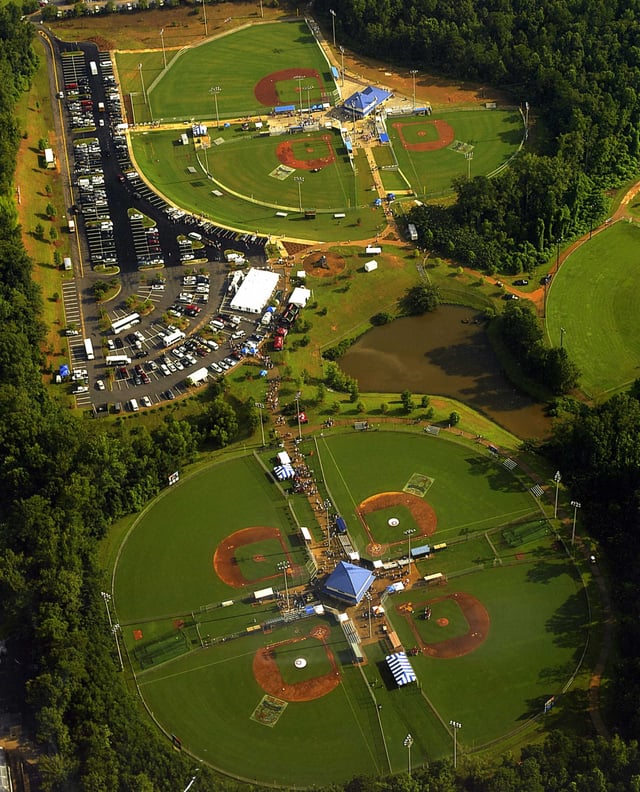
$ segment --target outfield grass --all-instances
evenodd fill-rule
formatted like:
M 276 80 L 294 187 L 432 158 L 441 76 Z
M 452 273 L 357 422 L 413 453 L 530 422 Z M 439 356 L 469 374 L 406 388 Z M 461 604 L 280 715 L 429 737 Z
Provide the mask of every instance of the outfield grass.
M 451 577 L 446 587 L 415 587 L 386 599 L 385 610 L 406 648 L 416 643 L 412 622 L 423 640 L 432 641 L 466 633 L 466 620 L 451 600 L 433 601 L 456 591 L 466 591 L 483 602 L 492 619 L 488 639 L 468 656 L 447 662 L 420 655 L 411 659 L 421 684 L 399 690 L 391 680 L 383 658 L 390 651 L 376 618 L 374 640 L 363 647 L 368 663 L 355 668 L 347 642 L 334 619 L 314 614 L 293 623 L 282 623 L 274 601 L 255 603 L 251 587 L 231 590 L 217 579 L 211 562 L 216 545 L 230 533 L 248 525 L 273 525 L 282 529 L 289 553 L 304 561 L 296 529 L 285 500 L 253 456 L 204 469 L 164 494 L 142 514 L 123 544 L 114 575 L 114 604 L 124 643 L 145 702 L 165 731 L 178 736 L 187 750 L 225 772 L 267 784 L 304 785 L 341 782 L 355 774 L 376 775 L 405 769 L 407 758 L 402 743 L 407 732 L 414 734 L 413 759 L 415 766 L 448 755 L 451 737 L 445 725 L 452 716 L 464 722 L 461 751 L 505 736 L 542 709 L 542 702 L 559 690 L 573 672 L 585 639 L 586 602 L 572 567 L 555 553 L 547 537 L 538 537 L 535 544 L 513 549 L 499 542 L 501 525 L 534 512 L 537 506 L 515 476 L 473 449 L 441 437 L 376 431 L 321 437 L 319 459 L 310 440 L 300 446 L 318 473 L 329 482 L 335 505 L 345 513 L 353 502 L 380 491 L 401 490 L 414 472 L 434 478 L 427 496 L 441 520 L 436 538 L 448 541 L 447 549 L 416 565 L 421 575 L 443 570 Z M 302 681 L 327 672 L 330 667 L 321 644 L 307 636 L 318 623 L 330 628 L 328 643 L 340 667 L 341 683 L 332 693 L 311 702 L 289 703 L 272 729 L 250 719 L 264 693 L 253 677 L 252 662 L 258 648 L 275 644 L 275 659 L 286 682 Z M 279 542 L 265 541 L 243 549 L 241 563 L 262 566 L 253 555 L 281 557 Z M 420 620 L 420 608 L 432 601 L 432 621 Z M 306 669 L 296 669 L 293 662 L 298 656 L 307 659 Z M 396 606 L 411 602 L 415 613 L 408 615 Z M 301 498 L 293 497 L 293 508 L 300 510 Z M 446 627 L 436 624 L 441 617 L 450 620 Z
M 580 386 L 591 398 L 598 398 L 629 385 L 639 376 L 638 362 L 640 358 L 640 316 L 637 306 L 638 277 L 640 273 L 637 250 L 640 239 L 640 229 L 636 224 L 618 222 L 578 248 L 564 263 L 552 281 L 548 294 L 546 318 L 547 337 L 552 345 L 558 346 L 563 343 L 571 359 L 581 371 Z
M 447 661 L 422 655 L 410 659 L 432 703 L 445 722 L 453 717 L 465 726 L 458 734 L 462 749 L 479 747 L 520 727 L 528 719 L 542 712 L 544 702 L 552 695 L 558 695 L 575 670 L 587 637 L 587 610 L 585 596 L 574 569 L 567 560 L 550 554 L 528 564 L 500 566 L 453 580 L 445 587 L 438 587 L 436 596 L 462 590 L 478 598 L 490 612 L 491 624 L 487 639 L 473 653 Z M 400 638 L 411 646 L 415 640 L 405 617 L 395 606 L 416 599 L 416 592 L 408 591 L 391 597 L 387 604 L 387 611 Z
M 138 168 L 171 203 L 229 226 L 266 234 L 284 234 L 296 238 L 336 240 L 373 236 L 383 224 L 383 209 L 370 205 L 371 174 L 364 156 L 358 161 L 359 168 L 355 173 L 342 154 L 340 136 L 326 129 L 323 134 L 334 134 L 333 144 L 338 150 L 338 161 L 316 173 L 302 171 L 304 182 L 299 184 L 291 177 L 282 181 L 268 175 L 279 165 L 274 152 L 278 143 L 291 138 L 277 137 L 254 138 L 238 133 L 238 126 L 212 132 L 226 142 L 212 147 L 206 152 L 178 144 L 179 131 L 155 130 L 132 134 L 131 143 L 134 159 Z M 319 211 L 315 219 L 307 219 L 299 211 L 300 199 L 304 208 L 314 208 Z M 345 218 L 333 218 L 334 211 L 345 214 Z M 276 216 L 276 211 L 287 211 L 287 217 Z M 356 192 L 358 204 L 368 203 L 353 209 Z M 224 193 L 220 198 L 211 192 L 215 189 Z M 206 175 L 207 165 L 214 180 L 209 180 Z M 196 173 L 190 173 L 188 168 L 196 168 Z
M 137 97 L 135 104 L 137 121 L 180 121 L 184 119 L 212 120 L 216 118 L 215 105 L 210 89 L 218 86 L 218 114 L 220 118 L 236 118 L 269 114 L 274 105 L 263 105 L 255 98 L 254 87 L 265 76 L 281 70 L 300 68 L 316 70 L 322 79 L 323 93 L 331 95 L 335 88 L 327 61 L 305 22 L 296 21 L 287 23 L 272 23 L 253 25 L 181 51 L 169 63 L 164 71 L 162 51 L 117 53 L 117 66 L 123 93 L 142 94 L 139 64 L 142 64 L 143 79 L 147 88 L 151 110 Z M 295 103 L 305 106 L 321 101 L 322 96 L 311 77 L 299 82 L 295 80 L 277 84 L 281 104 Z M 315 86 L 309 91 L 305 90 L 306 85 Z
M 217 467 L 210 468 L 184 481 L 153 504 L 143 513 L 121 549 L 114 575 L 114 587 L 120 623 L 132 625 L 164 616 L 187 614 L 207 604 L 244 596 L 251 590 L 239 591 L 223 584 L 215 574 L 212 560 L 218 543 L 235 531 L 251 526 L 271 526 L 280 528 L 290 556 L 299 568 L 304 566 L 305 558 L 299 544 L 291 545 L 287 535 L 297 532 L 285 503 L 275 486 L 267 480 L 261 467 L 251 456 Z M 275 580 L 279 574 L 275 562 L 272 571 Z M 246 492 L 251 492 L 250 498 L 242 496 Z
M 396 159 L 403 174 L 416 194 L 430 198 L 451 192 L 451 183 L 454 178 L 468 175 L 470 166 L 471 176 L 489 174 L 505 163 L 515 154 L 522 138 L 522 121 L 517 111 L 510 110 L 488 110 L 437 112 L 428 117 L 404 116 L 392 116 L 387 119 L 387 129 Z M 433 123 L 436 119 L 445 121 L 453 127 L 455 139 L 473 146 L 473 160 L 469 163 L 464 154 L 445 148 L 425 152 L 409 151 L 403 146 L 396 124 L 402 124 L 404 137 L 409 142 L 428 142 L 433 138 L 434 130 Z M 386 189 L 391 189 L 391 182 L 386 179 L 396 179 L 394 172 L 381 170 L 380 174 Z
M 517 520 L 537 511 L 537 504 L 521 483 L 488 453 L 476 454 L 444 438 L 434 438 L 427 435 L 407 437 L 401 434 L 374 432 L 324 436 L 317 444 L 324 478 L 336 508 L 346 520 L 359 551 L 363 554 L 369 540 L 360 523 L 356 510 L 359 504 L 368 497 L 384 491 L 401 491 L 413 473 L 425 474 L 435 480 L 425 498 L 435 510 L 438 519 L 437 530 L 433 537 L 433 542 L 447 542 Z M 399 557 L 398 547 L 392 549 L 392 557 Z M 362 459 L 367 459 L 367 466 L 362 466 Z

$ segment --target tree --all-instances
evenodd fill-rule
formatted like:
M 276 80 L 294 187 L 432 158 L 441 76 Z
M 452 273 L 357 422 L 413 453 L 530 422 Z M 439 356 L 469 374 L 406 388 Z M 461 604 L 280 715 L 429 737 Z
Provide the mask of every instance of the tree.
M 460 414 L 456 411 L 452 411 L 449 415 L 448 421 L 450 425 L 451 426 L 455 426 L 460 422 L 461 418 Z
M 408 414 L 412 412 L 415 408 L 415 403 L 409 390 L 404 390 L 401 395 L 401 402 L 403 406 L 404 412 Z
M 420 284 L 407 290 L 400 302 L 404 313 L 411 315 L 421 315 L 427 312 L 434 311 L 437 307 L 439 300 L 439 293 L 436 286 L 424 284 Z
M 56 210 L 55 206 L 51 203 L 49 202 L 46 207 L 45 213 L 50 220 L 53 220 L 56 216 Z

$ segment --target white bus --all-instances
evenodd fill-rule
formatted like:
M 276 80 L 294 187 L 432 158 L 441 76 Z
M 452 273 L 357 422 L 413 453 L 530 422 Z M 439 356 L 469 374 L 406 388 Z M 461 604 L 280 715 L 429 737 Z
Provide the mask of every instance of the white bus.
M 129 315 L 113 321 L 111 326 L 112 332 L 116 335 L 125 330 L 127 330 L 134 325 L 140 323 L 140 315 L 137 313 L 133 313 Z
M 125 355 L 107 355 L 105 360 L 107 366 L 125 366 L 131 364 L 131 358 Z
M 87 360 L 94 360 L 95 357 L 92 343 L 89 338 L 84 338 L 84 346 Z

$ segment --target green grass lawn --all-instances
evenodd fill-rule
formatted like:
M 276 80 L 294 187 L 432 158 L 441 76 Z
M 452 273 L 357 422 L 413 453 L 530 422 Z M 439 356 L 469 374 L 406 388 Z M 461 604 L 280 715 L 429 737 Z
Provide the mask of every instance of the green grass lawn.
M 280 70 L 300 68 L 316 70 L 321 77 L 324 93 L 330 95 L 335 89 L 329 66 L 305 22 L 295 22 L 253 25 L 193 47 L 186 48 L 168 62 L 168 68 L 164 70 L 162 52 L 122 52 L 117 54 L 117 65 L 123 92 L 132 94 L 137 121 L 181 121 L 185 119 L 211 120 L 216 118 L 215 100 L 210 90 L 213 86 L 220 89 L 217 94 L 217 113 L 220 118 L 239 118 L 245 116 L 266 115 L 272 111 L 274 105 L 263 105 L 255 98 L 254 87 L 264 77 Z M 299 82 L 295 80 L 277 83 L 281 104 L 293 103 L 306 106 L 321 100 L 321 93 L 311 77 Z M 149 99 L 151 112 L 143 100 L 139 64 L 142 64 L 142 76 Z M 313 86 L 312 91 L 305 90 L 306 85 Z
M 637 305 L 637 286 L 640 273 L 637 250 L 640 239 L 640 228 L 635 224 L 618 222 L 580 247 L 565 261 L 553 280 L 548 293 L 546 327 L 550 343 L 558 347 L 562 342 L 581 373 L 580 386 L 592 398 L 602 397 L 633 382 L 640 374 L 640 316 Z
M 424 543 L 417 526 L 409 509 L 403 506 L 395 506 L 366 514 L 366 522 L 375 541 L 382 544 L 388 543 L 393 544 L 404 543 L 403 552 L 408 552 L 408 537 L 403 533 L 408 530 L 413 530 L 417 532 L 412 537 L 413 546 Z M 387 522 L 393 518 L 398 519 L 400 524 L 391 527 Z
M 288 509 L 277 488 L 267 480 L 262 469 L 251 456 L 227 464 L 210 468 L 182 482 L 154 503 L 143 513 L 121 549 L 114 575 L 114 588 L 120 622 L 124 624 L 188 613 L 204 605 L 247 595 L 223 584 L 214 573 L 213 559 L 216 547 L 228 535 L 243 528 L 262 525 L 279 527 L 290 555 L 297 567 L 304 567 L 305 556 L 299 544 L 291 545 L 288 536 L 298 534 Z M 280 559 L 281 551 L 279 544 L 275 549 Z M 278 568 L 274 562 L 272 570 L 275 576 Z M 242 496 L 251 491 L 251 498 Z
M 341 782 L 355 774 L 376 775 L 404 770 L 407 759 L 402 743 L 408 731 L 414 735 L 413 758 L 416 765 L 449 755 L 451 737 L 445 725 L 452 716 L 464 722 L 461 751 L 504 736 L 541 709 L 543 701 L 560 690 L 572 673 L 585 638 L 586 603 L 572 567 L 554 551 L 546 537 L 516 560 L 516 549 L 499 545 L 500 525 L 534 512 L 536 503 L 513 475 L 473 449 L 445 439 L 407 433 L 374 431 L 322 437 L 317 453 L 312 440 L 301 444 L 311 463 L 328 482 L 337 507 L 380 491 L 401 490 L 414 472 L 434 479 L 426 495 L 441 520 L 436 538 L 448 542 L 447 549 L 416 565 L 421 575 L 443 570 L 450 576 L 447 586 L 417 587 L 390 597 L 383 606 L 406 648 L 416 644 L 415 628 L 426 642 L 466 633 L 466 620 L 453 601 L 441 597 L 463 590 L 480 599 L 491 615 L 489 638 L 468 656 L 445 662 L 421 655 L 410 658 L 421 683 L 400 690 L 390 680 L 383 657 L 390 652 L 374 618 L 375 640 L 364 647 L 368 663 L 356 668 L 344 635 L 333 618 L 314 615 L 292 623 L 275 622 L 280 613 L 274 600 L 257 603 L 251 595 L 256 586 L 233 590 L 216 578 L 212 562 L 216 546 L 225 536 L 248 525 L 274 525 L 282 530 L 289 555 L 304 563 L 297 528 L 283 497 L 253 457 L 243 457 L 202 470 L 159 497 L 140 517 L 123 543 L 114 574 L 114 608 L 143 699 L 165 731 L 178 736 L 187 750 L 221 770 L 263 783 L 303 786 Z M 271 644 L 283 678 L 290 683 L 326 673 L 330 668 L 322 644 L 308 635 L 318 623 L 330 627 L 328 643 L 340 666 L 341 683 L 332 693 L 311 702 L 289 703 L 271 729 L 251 719 L 264 693 L 253 677 L 252 662 L 257 649 Z M 242 549 L 240 564 L 263 567 L 254 555 L 282 558 L 280 543 L 270 540 Z M 432 621 L 419 618 L 426 602 L 432 605 Z M 404 602 L 414 603 L 413 615 L 397 609 Z M 273 586 L 281 589 L 282 574 L 274 570 Z M 491 528 L 497 549 L 493 549 L 484 532 Z M 308 660 L 304 670 L 294 667 L 298 656 Z M 291 506 L 303 513 L 295 496 Z M 331 755 L 329 763 L 317 754 Z
M 354 172 L 345 157 L 339 134 L 325 129 L 322 134 L 331 134 L 337 161 L 316 173 L 300 171 L 281 181 L 270 175 L 280 162 L 274 153 L 279 142 L 294 140 L 304 142 L 305 136 L 256 138 L 239 132 L 237 125 L 215 134 L 224 142 L 205 151 L 195 149 L 191 141 L 187 146 L 180 145 L 178 131 L 152 130 L 131 134 L 133 154 L 138 168 L 170 202 L 228 225 L 265 234 L 285 234 L 297 238 L 336 240 L 374 236 L 383 221 L 382 209 L 371 205 L 370 197 L 371 175 L 365 157 L 358 159 L 358 170 Z M 307 219 L 299 212 L 300 201 L 304 208 L 315 208 L 318 213 L 315 219 Z M 305 182 L 297 183 L 292 176 L 301 173 Z M 276 211 L 286 211 L 287 217 L 276 216 Z M 346 214 L 344 218 L 334 218 L 333 213 Z M 222 192 L 223 196 L 216 196 L 211 190 Z M 356 195 L 359 207 L 353 209 Z M 206 178 L 207 168 L 213 179 Z
M 470 164 L 470 175 L 487 175 L 506 162 L 515 153 L 522 138 L 522 120 L 516 110 L 495 110 L 436 112 L 431 117 L 394 116 L 387 119 L 387 129 L 399 167 L 416 194 L 428 197 L 434 197 L 451 192 L 451 183 L 454 178 L 469 175 L 469 163 L 464 154 L 445 148 L 426 152 L 409 151 L 402 144 L 399 128 L 401 124 L 403 137 L 408 143 L 428 142 L 434 138 L 434 127 L 432 122 L 437 119 L 445 121 L 453 127 L 455 139 L 473 146 L 473 158 Z M 381 170 L 380 174 L 386 189 L 391 189 L 391 183 L 387 183 L 388 178 L 396 179 L 394 172 Z
M 369 541 L 356 514 L 356 507 L 369 496 L 386 491 L 401 491 L 413 473 L 423 474 L 435 479 L 425 498 L 435 510 L 438 520 L 437 530 L 433 537 L 433 542 L 448 542 L 516 520 L 536 512 L 537 506 L 531 495 L 514 476 L 488 454 L 474 453 L 444 438 L 435 438 L 424 435 L 410 437 L 390 432 L 369 432 L 322 437 L 318 444 L 323 473 L 332 501 L 345 519 L 361 554 Z M 400 555 L 398 548 L 393 548 L 393 558 Z M 367 466 L 362 465 L 362 459 L 367 459 Z

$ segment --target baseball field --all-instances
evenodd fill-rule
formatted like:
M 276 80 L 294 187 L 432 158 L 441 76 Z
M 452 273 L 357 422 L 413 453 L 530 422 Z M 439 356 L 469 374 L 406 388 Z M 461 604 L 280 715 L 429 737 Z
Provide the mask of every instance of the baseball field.
M 638 361 L 640 354 L 640 321 L 637 308 L 637 276 L 639 269 L 636 251 L 640 235 L 638 225 L 621 221 L 594 236 L 589 243 L 578 248 L 563 264 L 551 283 L 547 301 L 546 325 L 549 342 L 556 346 L 564 344 L 570 357 L 580 369 L 580 387 L 592 398 L 602 398 L 619 389 L 628 387 L 638 376 Z
M 275 450 L 207 468 L 166 492 L 139 517 L 120 548 L 113 575 L 114 604 L 126 654 L 145 703 L 166 735 L 201 759 L 230 775 L 281 785 L 326 784 L 360 774 L 379 774 L 406 769 L 405 734 L 413 734 L 412 761 L 418 765 L 446 755 L 451 746 L 450 718 L 465 724 L 458 737 L 461 751 L 472 751 L 493 740 L 500 740 L 543 712 L 544 703 L 560 692 L 578 666 L 587 635 L 587 601 L 574 567 L 556 546 L 520 471 L 511 472 L 485 448 L 464 446 L 445 438 L 377 431 L 341 434 L 303 441 L 301 450 L 333 512 L 345 516 L 351 540 L 370 569 L 376 559 L 386 564 L 407 556 L 408 542 L 438 544 L 440 549 L 399 570 L 407 585 L 396 593 L 387 591 L 399 572 L 380 570 L 372 588 L 371 612 L 367 598 L 347 611 L 364 658 L 356 664 L 349 634 L 330 610 L 339 604 L 319 592 L 338 557 L 336 536 L 327 539 L 324 506 L 313 524 L 311 550 L 320 569 L 317 583 L 310 582 L 314 568 L 296 515 L 312 516 L 305 498 L 270 478 Z M 385 657 L 391 650 L 389 634 L 394 632 L 409 655 L 419 682 L 398 688 L 386 667 Z M 422 579 L 441 572 L 435 585 Z
M 165 53 L 158 51 L 117 53 L 118 73 L 137 127 L 130 137 L 137 168 L 173 203 L 222 223 L 253 231 L 329 240 L 373 236 L 384 221 L 382 209 L 374 205 L 377 194 L 370 162 L 374 162 L 384 190 L 407 196 L 448 194 L 454 177 L 470 172 L 473 157 L 473 174 L 488 174 L 503 166 L 518 149 L 522 133 L 521 118 L 513 109 L 481 109 L 445 112 L 432 116 L 389 116 L 386 123 L 390 143 L 380 146 L 372 117 L 357 130 L 341 115 L 340 98 L 327 58 L 304 22 L 254 25 L 170 54 L 164 67 Z M 357 144 L 351 157 L 343 136 L 362 136 L 371 148 L 371 160 Z M 193 139 L 189 126 L 195 121 L 206 121 L 208 135 Z M 182 132 L 188 132 L 188 145 L 178 145 Z M 274 113 L 278 107 L 293 108 L 285 113 Z M 313 121 L 313 127 L 302 127 L 303 121 Z

